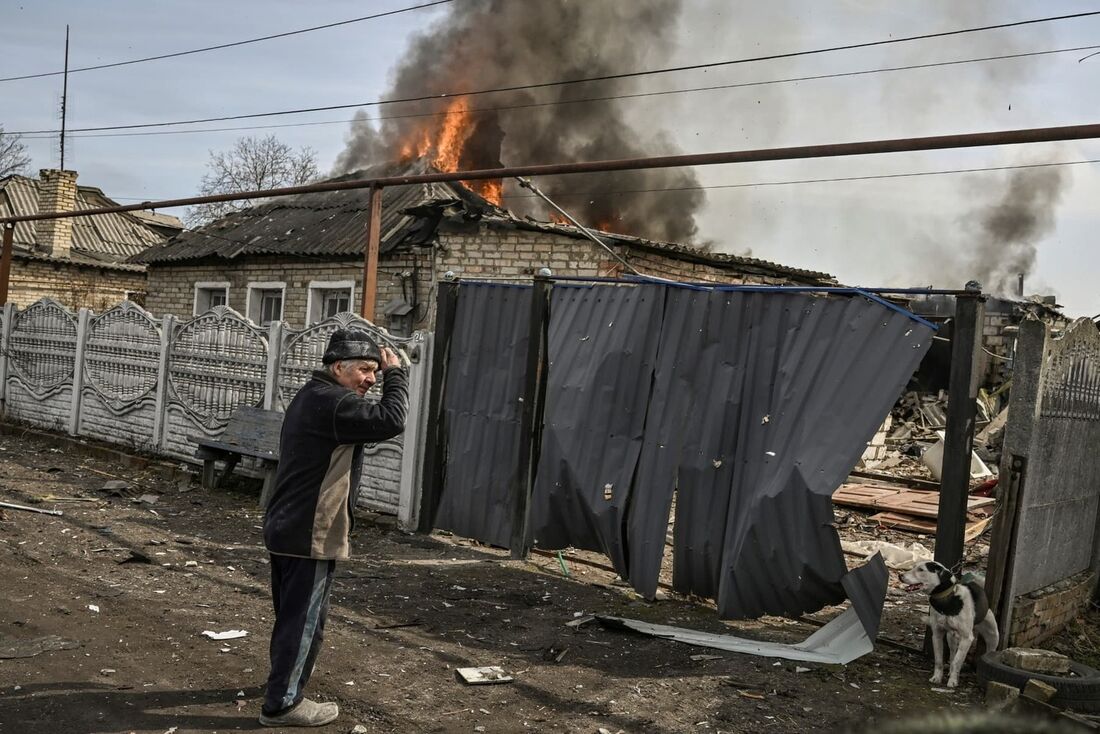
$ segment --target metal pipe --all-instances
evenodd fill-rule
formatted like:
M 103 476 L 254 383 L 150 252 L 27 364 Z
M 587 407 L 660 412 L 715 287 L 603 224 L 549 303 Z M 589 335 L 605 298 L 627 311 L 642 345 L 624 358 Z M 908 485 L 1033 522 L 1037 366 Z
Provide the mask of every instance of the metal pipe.
M 880 295 L 942 295 L 972 298 L 984 298 L 984 293 L 967 290 L 962 290 L 927 288 L 873 288 L 854 286 L 765 286 L 751 284 L 735 284 L 720 282 L 685 282 L 675 281 L 674 285 L 704 288 L 731 290 L 777 290 L 787 292 L 837 293 L 850 294 L 858 292 Z M 553 281 L 573 282 L 610 283 L 620 284 L 632 282 L 633 277 L 616 278 L 593 276 L 555 276 L 550 277 Z M 479 276 L 474 280 L 484 279 Z M 647 279 L 651 276 L 641 276 Z
M 507 167 L 492 169 L 371 178 L 205 196 L 198 196 L 76 211 L 45 213 L 0 218 L 0 223 L 71 217 L 177 207 L 230 201 L 388 186 L 494 179 L 506 177 L 556 175 L 802 159 L 1037 143 L 1100 138 L 1100 124 L 1081 125 L 924 137 L 697 154 Z
M 378 263 L 380 244 L 380 230 L 382 210 L 382 187 L 375 186 L 370 188 L 369 211 L 369 217 L 367 231 L 367 240 L 364 257 L 363 287 L 361 305 L 361 317 L 374 324 L 377 294 Z
M 6 224 L 2 226 L 3 231 L 2 240 L 2 251 L 0 251 L 0 307 L 8 302 L 9 285 L 13 247 L 14 224 Z

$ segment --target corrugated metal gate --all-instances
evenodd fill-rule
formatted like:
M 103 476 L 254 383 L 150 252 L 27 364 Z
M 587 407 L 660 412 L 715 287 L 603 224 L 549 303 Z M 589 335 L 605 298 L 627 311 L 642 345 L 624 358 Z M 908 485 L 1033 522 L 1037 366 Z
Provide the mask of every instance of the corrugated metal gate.
M 525 499 L 521 463 L 526 435 L 532 435 L 537 447 L 529 505 L 528 540 L 543 548 L 577 547 L 606 552 L 618 572 L 647 597 L 655 593 L 675 494 L 674 586 L 679 590 L 717 599 L 723 618 L 805 613 L 844 599 L 841 577 L 847 573 L 832 520 L 831 494 L 850 470 L 931 343 L 932 325 L 865 292 L 818 294 L 792 289 L 736 287 L 694 288 L 663 285 L 554 285 L 550 292 L 546 355 L 537 381 L 526 371 L 531 288 L 465 283 L 458 286 L 441 415 L 445 440 L 438 525 L 497 546 L 515 545 L 515 507 Z M 523 426 L 523 401 L 539 394 L 529 388 L 540 380 L 546 390 L 530 426 Z

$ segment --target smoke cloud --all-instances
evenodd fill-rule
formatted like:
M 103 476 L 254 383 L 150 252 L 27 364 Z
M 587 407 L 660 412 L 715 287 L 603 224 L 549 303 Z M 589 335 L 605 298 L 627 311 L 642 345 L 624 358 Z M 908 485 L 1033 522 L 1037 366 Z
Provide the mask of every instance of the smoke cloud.
M 464 0 L 453 5 L 448 15 L 414 40 L 392 74 L 391 88 L 384 99 L 397 99 L 458 90 L 474 90 L 598 76 L 661 66 L 671 57 L 682 0 L 531 0 Z M 471 129 L 459 168 L 624 158 L 677 153 L 677 148 L 666 133 L 630 121 L 617 96 L 641 91 L 636 80 L 625 79 L 467 97 Z M 668 169 L 540 178 L 537 183 L 542 190 L 586 224 L 654 239 L 699 244 L 696 217 L 706 199 L 694 171 Z M 357 116 L 348 134 L 346 147 L 335 163 L 336 174 L 407 156 L 421 139 L 440 140 L 449 115 L 443 114 L 454 99 L 382 106 L 378 128 L 363 115 Z M 505 207 L 545 218 L 548 212 L 506 181 Z M 574 104 L 568 102 L 593 98 L 601 100 Z
M 1038 241 L 1054 230 L 1056 207 L 1068 187 L 1069 174 L 1065 169 L 1049 168 L 1016 170 L 1011 173 L 1002 191 L 991 201 L 972 212 L 963 222 L 971 244 L 967 248 L 970 269 L 987 292 L 1014 295 L 1018 274 L 1029 274 L 1035 265 Z

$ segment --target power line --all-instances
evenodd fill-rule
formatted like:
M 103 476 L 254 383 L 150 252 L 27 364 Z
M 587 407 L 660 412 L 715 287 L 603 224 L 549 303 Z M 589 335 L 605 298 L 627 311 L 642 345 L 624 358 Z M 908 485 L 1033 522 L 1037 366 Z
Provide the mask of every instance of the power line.
M 423 4 L 317 26 L 217 45 L 166 54 L 78 68 L 69 70 L 68 74 L 112 68 L 190 55 L 235 47 L 307 33 L 371 20 L 453 2 L 455 0 L 436 0 Z M 0 82 L 5 82 L 63 75 L 65 71 L 55 71 L 0 78 Z
M 555 192 L 554 197 L 598 197 L 611 195 L 748 188 L 878 180 L 1003 171 L 1094 164 L 1100 163 L 1100 159 L 1083 159 L 1071 161 L 1059 161 L 986 167 L 979 167 L 884 174 L 874 174 L 858 176 L 750 182 L 734 184 L 723 184 L 677 187 L 664 187 L 641 189 L 605 190 L 586 192 Z M 111 200 L 144 202 L 149 201 L 149 197 L 122 197 L 110 196 Z M 538 198 L 531 194 L 509 194 L 502 197 L 504 199 L 523 199 Z
M 583 196 L 595 197 L 612 195 L 724 189 L 748 188 L 876 180 L 907 178 L 1027 169 L 1032 169 L 1100 163 L 1100 159 L 1085 159 L 1072 161 L 1060 161 L 988 167 L 980 167 L 886 174 L 878 174 L 858 176 L 754 182 L 710 185 L 588 192 L 571 192 L 555 193 L 554 197 Z M 503 195 L 504 199 L 537 198 L 530 194 Z
M 457 114 L 486 113 L 565 105 L 692 93 L 849 77 L 1007 60 L 1100 49 L 1100 45 L 1086 46 L 1020 53 L 891 67 L 884 67 L 854 71 L 688 88 L 565 100 L 559 100 L 492 107 L 470 108 L 461 111 L 449 110 L 381 116 L 372 118 L 377 121 L 399 119 L 447 116 Z M 251 126 L 240 126 L 191 130 L 179 130 L 109 133 L 94 133 L 68 137 L 87 138 L 154 136 L 271 129 L 353 123 L 356 119 L 336 120 Z M 28 139 L 47 139 L 53 136 L 48 134 L 34 135 L 24 135 Z
M 402 98 L 296 109 L 163 122 L 76 128 L 70 132 L 97 132 L 197 124 L 300 114 L 334 110 L 428 101 L 457 97 L 464 97 L 547 88 L 583 83 L 616 80 L 720 67 L 857 49 L 979 32 L 1083 17 L 1100 15 L 1100 10 L 1081 13 L 919 35 L 816 49 L 649 70 L 528 84 L 458 92 L 446 92 Z M 57 130 L 12 131 L 19 135 L 56 134 Z

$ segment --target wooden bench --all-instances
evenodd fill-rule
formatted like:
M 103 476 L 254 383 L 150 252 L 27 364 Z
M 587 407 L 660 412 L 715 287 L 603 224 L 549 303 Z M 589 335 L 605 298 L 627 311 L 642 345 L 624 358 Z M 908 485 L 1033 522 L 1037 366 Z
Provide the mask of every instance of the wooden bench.
M 257 459 L 263 467 L 264 481 L 260 501 L 260 508 L 266 507 L 274 488 L 274 483 L 279 457 L 279 445 L 284 413 L 252 407 L 241 407 L 234 412 L 225 430 L 218 439 L 195 439 L 198 446 L 195 456 L 203 461 L 202 485 L 206 490 L 221 487 L 240 461 L 242 455 Z M 225 461 L 225 466 L 220 475 L 216 471 L 216 461 Z

